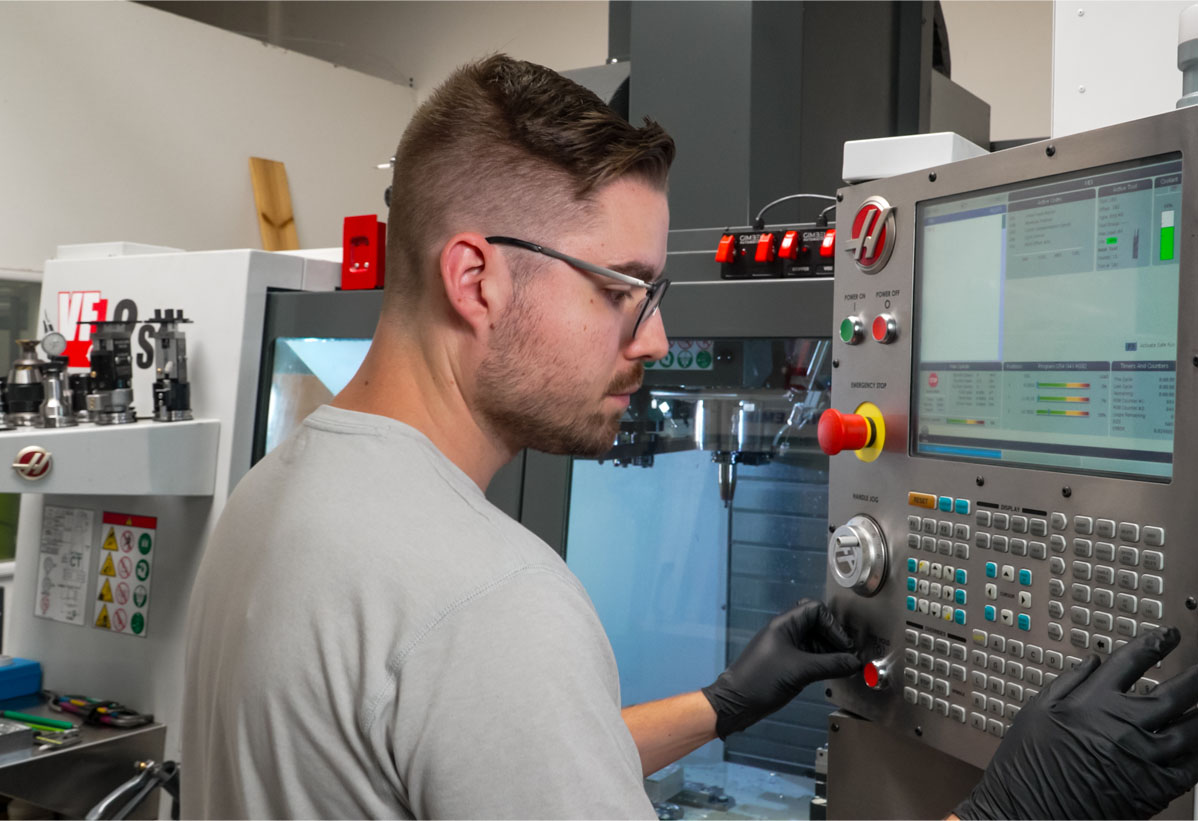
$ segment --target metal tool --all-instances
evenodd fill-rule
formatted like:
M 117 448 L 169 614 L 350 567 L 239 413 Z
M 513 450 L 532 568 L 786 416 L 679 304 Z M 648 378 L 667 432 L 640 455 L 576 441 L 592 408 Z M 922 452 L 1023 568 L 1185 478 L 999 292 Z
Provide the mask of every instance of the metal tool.
M 90 373 L 71 373 L 68 377 L 71 399 L 72 412 L 77 422 L 84 423 L 93 421 L 92 416 L 87 406 L 87 396 L 91 391 L 92 381 Z
M 53 355 L 50 360 L 42 365 L 44 398 L 40 407 L 43 426 L 53 428 L 76 426 L 78 423 L 73 414 L 71 389 L 69 385 L 67 370 L 68 357 Z
M 189 420 L 193 418 L 190 402 L 190 385 L 188 381 L 186 337 L 178 326 L 192 321 L 185 318 L 182 310 L 167 309 L 164 316 L 159 309 L 155 309 L 154 315 L 146 322 L 158 325 L 155 335 L 155 353 L 156 379 L 154 383 L 154 420 L 167 422 Z
M 7 404 L 6 396 L 7 392 L 7 377 L 0 375 L 0 431 L 14 430 L 14 425 L 8 421 Z
M 21 350 L 9 373 L 6 395 L 8 408 L 7 419 L 10 425 L 21 427 L 42 427 L 40 408 L 44 395 L 41 367 L 44 363 L 37 356 L 38 339 L 22 339 L 16 341 Z
M 87 408 L 95 423 L 101 425 L 134 423 L 137 417 L 133 405 L 131 337 L 135 323 L 128 321 L 95 321 L 90 358 L 92 386 L 87 396 Z
M 157 787 L 162 787 L 172 798 L 171 818 L 179 819 L 179 795 L 180 767 L 176 762 L 168 761 L 159 764 L 153 761 L 136 761 L 133 766 L 139 773 L 122 784 L 106 796 L 90 810 L 85 817 L 89 819 L 126 819 Z

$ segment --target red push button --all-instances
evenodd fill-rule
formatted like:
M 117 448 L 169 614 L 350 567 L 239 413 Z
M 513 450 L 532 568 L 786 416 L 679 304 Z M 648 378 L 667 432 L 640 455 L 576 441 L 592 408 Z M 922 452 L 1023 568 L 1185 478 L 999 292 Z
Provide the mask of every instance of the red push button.
M 885 660 L 868 662 L 865 666 L 863 672 L 864 681 L 869 688 L 877 690 L 882 689 L 887 685 L 888 679 L 888 666 Z
M 872 335 L 875 340 L 880 343 L 890 343 L 897 337 L 898 333 L 897 319 L 892 314 L 886 313 L 882 313 L 875 318 L 871 327 Z
M 836 229 L 828 229 L 825 234 L 820 247 L 819 254 L 822 257 L 832 257 L 835 249 L 835 241 Z
M 831 409 L 826 409 L 820 417 L 818 424 L 817 435 L 821 449 L 828 455 L 834 455 L 844 450 L 856 451 L 867 447 L 873 443 L 875 436 L 873 423 L 865 417 L 857 414 L 847 414 Z
M 715 259 L 718 263 L 727 264 L 731 263 L 735 261 L 737 249 L 735 235 L 730 234 L 722 236 L 716 252 Z
M 797 231 L 790 230 L 785 232 L 778 248 L 777 256 L 782 259 L 797 259 L 799 244 Z
M 754 257 L 756 262 L 770 262 L 775 259 L 774 238 L 774 234 L 770 233 L 763 233 L 758 241 Z

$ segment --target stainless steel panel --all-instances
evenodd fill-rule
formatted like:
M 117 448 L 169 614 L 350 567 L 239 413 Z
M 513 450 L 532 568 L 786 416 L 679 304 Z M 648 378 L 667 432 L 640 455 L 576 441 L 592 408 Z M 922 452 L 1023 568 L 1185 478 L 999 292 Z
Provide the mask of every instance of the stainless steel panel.
M 901 332 L 894 344 L 864 343 L 853 347 L 834 339 L 833 408 L 850 412 L 862 402 L 874 402 L 885 416 L 886 436 L 883 453 L 871 464 L 845 452 L 830 459 L 829 525 L 863 513 L 877 521 L 886 537 L 890 572 L 878 595 L 865 599 L 828 582 L 829 601 L 876 658 L 893 657 L 903 667 L 904 631 L 908 628 L 965 645 L 968 650 L 983 649 L 971 642 L 973 628 L 1081 658 L 1088 653 L 1070 645 L 1067 615 L 1062 642 L 1048 634 L 1049 560 L 972 549 L 968 559 L 922 556 L 968 570 L 968 624 L 963 627 L 906 610 L 906 558 L 920 555 L 907 547 L 908 515 L 951 519 L 974 526 L 973 517 L 941 516 L 908 505 L 908 490 L 993 502 L 1009 509 L 1033 508 L 1070 517 L 1081 515 L 1166 527 L 1166 585 L 1162 623 L 1177 625 L 1186 640 L 1152 677 L 1161 681 L 1198 660 L 1198 611 L 1188 606 L 1198 594 L 1198 559 L 1189 547 L 1198 517 L 1193 495 L 1198 482 L 1198 404 L 1198 324 L 1198 289 L 1193 288 L 1198 200 L 1198 164 L 1190 155 L 1198 146 L 1198 110 L 1186 109 L 1093 132 L 1017 148 L 942 167 L 843 189 L 839 223 L 846 230 L 862 201 L 877 194 L 894 206 L 897 227 L 896 245 L 887 267 L 872 275 L 862 274 L 843 250 L 838 252 L 834 300 L 836 321 L 853 309 L 868 318 L 887 310 L 897 316 Z M 1180 279 L 1174 475 L 1168 483 L 989 464 L 975 464 L 909 456 L 912 365 L 915 205 L 919 201 L 1171 152 L 1181 152 L 1184 158 L 1180 255 Z M 840 706 L 882 724 L 901 737 L 917 741 L 976 766 L 986 765 L 1000 739 L 903 699 L 903 679 L 896 668 L 896 681 L 881 691 L 869 690 L 860 679 L 832 683 L 831 698 Z M 987 559 L 1033 571 L 1030 632 L 982 620 Z M 972 682 L 952 680 L 949 702 L 971 712 Z M 1064 533 L 1071 544 L 1062 558 L 1071 563 L 1073 532 Z

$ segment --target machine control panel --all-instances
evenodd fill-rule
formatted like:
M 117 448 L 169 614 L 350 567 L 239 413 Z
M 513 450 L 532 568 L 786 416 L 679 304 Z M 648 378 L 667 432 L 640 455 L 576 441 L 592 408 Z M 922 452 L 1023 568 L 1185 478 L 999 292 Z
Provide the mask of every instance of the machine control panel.
M 1192 488 L 1198 487 L 1197 326 L 1181 319 L 1198 312 L 1198 295 L 1185 226 L 1198 185 L 1187 153 L 1198 148 L 1198 109 L 1184 109 L 1152 118 L 1022 147 L 930 170 L 841 189 L 842 244 L 836 253 L 832 407 L 819 421 L 819 443 L 831 455 L 827 597 L 869 661 L 861 676 L 829 683 L 834 703 L 981 768 L 1022 708 L 1049 683 L 1093 654 L 1104 658 L 1152 626 L 1170 624 L 1198 636 L 1198 558 L 1185 540 L 1198 526 Z M 1189 641 L 1133 686 L 1142 694 L 1198 658 L 1198 642 Z

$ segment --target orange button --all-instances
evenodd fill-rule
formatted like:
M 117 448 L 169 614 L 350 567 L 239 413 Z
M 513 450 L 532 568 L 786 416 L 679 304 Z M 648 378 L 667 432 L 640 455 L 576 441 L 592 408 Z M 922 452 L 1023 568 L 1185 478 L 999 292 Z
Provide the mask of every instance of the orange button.
M 819 254 L 822 257 L 832 257 L 835 249 L 835 241 L 836 229 L 828 229 L 825 234 L 820 247 Z
M 777 256 L 782 259 L 796 259 L 798 254 L 798 247 L 799 247 L 797 231 L 790 230 L 785 232 L 778 249 Z
M 915 492 L 909 492 L 908 497 L 908 504 L 911 506 L 933 509 L 937 507 L 937 495 Z
M 727 264 L 735 261 L 737 248 L 735 235 L 730 234 L 722 236 L 716 252 L 715 259 L 718 263 Z
M 755 261 L 760 262 L 770 262 L 775 259 L 774 236 L 772 233 L 763 233 L 758 241 L 755 254 Z

